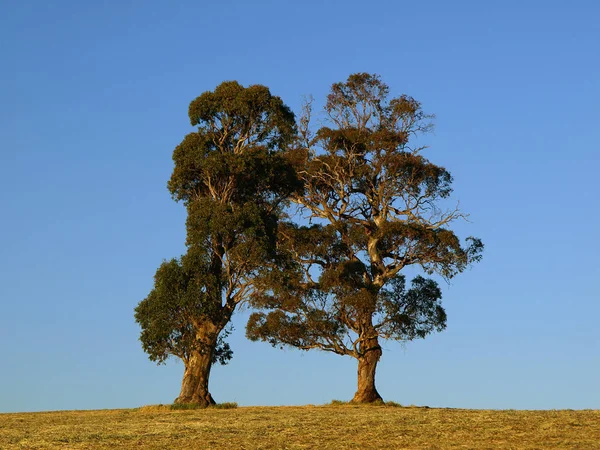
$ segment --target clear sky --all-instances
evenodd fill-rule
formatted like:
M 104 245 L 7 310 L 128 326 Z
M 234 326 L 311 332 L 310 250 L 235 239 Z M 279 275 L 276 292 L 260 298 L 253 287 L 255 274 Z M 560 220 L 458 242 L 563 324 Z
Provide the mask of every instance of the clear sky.
M 188 102 L 225 80 L 267 85 L 297 112 L 304 95 L 312 94 L 321 106 L 330 85 L 360 71 L 379 73 L 395 95 L 406 93 L 422 102 L 424 110 L 437 116 L 427 156 L 454 173 L 455 198 L 472 221 L 457 225 L 458 234 L 481 236 L 486 246 L 483 262 L 442 287 L 448 315 L 447 331 L 408 344 L 385 343 L 376 385 L 384 398 L 406 404 L 475 408 L 600 408 L 600 294 L 600 240 L 594 237 L 599 224 L 600 3 L 595 1 L 284 1 L 176 2 L 120 1 L 89 2 L 61 1 L 0 2 L 0 397 L 0 412 L 131 407 L 171 402 L 178 394 L 184 364 L 173 360 L 161 367 L 149 362 L 141 347 L 132 309 L 152 288 L 153 274 L 161 261 L 184 253 L 184 207 L 172 201 L 165 186 L 172 169 L 171 151 L 191 129 L 187 116 Z M 353 397 L 356 380 L 355 360 L 326 353 L 275 350 L 267 344 L 248 342 L 243 335 L 247 310 L 235 317 L 230 343 L 236 355 L 228 366 L 214 368 L 210 387 L 216 401 L 237 401 L 240 405 L 315 404 Z

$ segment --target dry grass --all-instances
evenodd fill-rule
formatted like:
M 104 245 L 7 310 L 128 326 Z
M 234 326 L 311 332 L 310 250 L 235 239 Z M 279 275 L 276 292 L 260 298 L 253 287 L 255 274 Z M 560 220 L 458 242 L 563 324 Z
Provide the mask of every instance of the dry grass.
M 503 411 L 334 405 L 296 407 L 245 407 L 233 409 L 172 410 L 168 407 L 146 407 L 130 410 L 72 411 L 33 413 L 0 414 L 0 449 L 167 449 L 313 449 L 418 448 L 435 449 L 443 448 L 584 449 L 600 448 L 600 410 L 572 411 Z

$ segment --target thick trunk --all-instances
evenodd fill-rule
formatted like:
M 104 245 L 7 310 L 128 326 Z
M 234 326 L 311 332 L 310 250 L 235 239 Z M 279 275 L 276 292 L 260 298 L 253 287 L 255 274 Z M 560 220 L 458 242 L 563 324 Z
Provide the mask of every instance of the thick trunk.
M 377 337 L 366 340 L 361 347 L 361 355 L 358 359 L 358 388 L 352 400 L 353 403 L 371 403 L 377 401 L 382 401 L 382 398 L 377 391 L 375 384 L 375 379 L 376 367 L 382 353 Z
M 212 365 L 212 359 L 216 344 L 216 336 L 208 338 L 205 335 L 202 340 L 204 344 L 203 351 L 194 351 L 185 365 L 185 369 L 182 384 L 181 391 L 177 399 L 175 399 L 175 403 L 192 403 L 204 406 L 214 405 L 215 402 L 209 391 L 209 378 Z

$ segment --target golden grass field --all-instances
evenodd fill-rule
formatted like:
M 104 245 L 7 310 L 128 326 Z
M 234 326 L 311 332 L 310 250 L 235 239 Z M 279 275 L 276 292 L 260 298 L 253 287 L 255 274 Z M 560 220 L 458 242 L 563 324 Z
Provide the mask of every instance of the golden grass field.
M 513 410 L 477 410 L 374 406 L 328 405 L 293 407 L 243 407 L 232 409 L 171 410 L 167 407 L 143 407 L 139 409 L 0 414 L 0 449 L 346 449 L 393 448 L 426 449 L 463 448 L 470 449 L 503 448 L 520 449 L 600 449 L 600 410 L 517 411 Z

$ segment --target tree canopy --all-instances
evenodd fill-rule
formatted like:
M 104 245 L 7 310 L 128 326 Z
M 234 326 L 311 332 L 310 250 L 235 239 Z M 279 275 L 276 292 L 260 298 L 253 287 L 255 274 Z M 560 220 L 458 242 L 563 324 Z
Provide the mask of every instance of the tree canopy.
M 389 87 L 376 75 L 360 73 L 349 76 L 347 82 L 333 84 L 325 106 L 328 122 L 313 135 L 310 128 L 312 110 L 308 104 L 300 121 L 300 138 L 287 153 L 303 183 L 303 192 L 292 194 L 292 200 L 313 224 L 305 225 L 289 222 L 279 226 L 279 248 L 287 257 L 286 263 L 259 278 L 252 296 L 254 306 L 263 310 L 252 314 L 247 325 L 247 336 L 251 339 L 308 350 L 315 348 L 358 359 L 358 389 L 353 400 L 357 402 L 370 402 L 382 399 L 375 387 L 375 369 L 382 353 L 379 339 L 412 340 L 446 328 L 446 315 L 441 303 L 441 291 L 436 281 L 426 277 L 436 274 L 448 280 L 479 260 L 483 246 L 479 239 L 470 237 L 463 244 L 449 227 L 454 221 L 466 216 L 457 208 L 443 209 L 451 193 L 452 176 L 445 168 L 431 162 L 423 155 L 425 147 L 413 144 L 432 128 L 431 116 L 424 113 L 419 102 L 409 96 L 389 97 Z M 410 266 L 419 266 L 424 274 L 414 277 L 408 285 L 402 270 Z
M 294 115 L 279 97 L 272 95 L 267 87 L 256 85 L 245 87 L 234 81 L 221 83 L 213 92 L 206 92 L 191 102 L 188 113 L 192 126 L 197 126 L 197 130 L 187 135 L 173 152 L 174 168 L 168 187 L 174 199 L 183 202 L 187 210 L 187 253 L 180 258 L 163 263 L 156 272 L 154 290 L 137 306 L 135 316 L 142 329 L 140 339 L 151 360 L 161 362 L 171 355 L 181 358 L 185 365 L 181 392 L 176 402 L 210 404 L 215 402 L 207 389 L 211 365 L 217 361 L 224 363 L 231 358 L 232 351 L 222 339 L 236 306 L 246 300 L 253 289 L 253 277 L 276 256 L 276 231 L 282 209 L 291 194 L 301 186 L 294 169 L 281 154 L 297 135 Z

